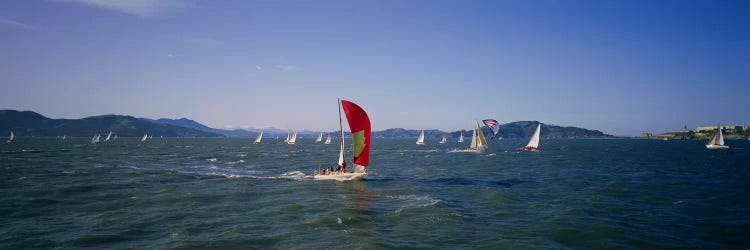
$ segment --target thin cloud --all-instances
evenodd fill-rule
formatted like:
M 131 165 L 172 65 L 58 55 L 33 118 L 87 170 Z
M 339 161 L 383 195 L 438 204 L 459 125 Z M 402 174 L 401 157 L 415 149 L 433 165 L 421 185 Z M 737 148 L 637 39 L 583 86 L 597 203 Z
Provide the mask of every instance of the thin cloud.
M 297 66 L 293 65 L 279 65 L 276 67 L 283 71 L 293 71 L 297 70 Z
M 264 69 L 260 66 L 257 65 L 255 66 L 257 70 L 261 71 Z
M 188 8 L 193 6 L 193 5 L 183 0 L 51 0 L 58 2 L 63 2 L 79 4 L 93 7 L 111 10 L 132 15 L 144 17 L 153 17 L 158 16 L 171 9 Z
M 33 27 L 29 25 L 24 23 L 8 19 L 6 19 L 0 18 L 0 26 L 7 27 L 14 29 L 23 30 L 31 30 L 32 28 Z

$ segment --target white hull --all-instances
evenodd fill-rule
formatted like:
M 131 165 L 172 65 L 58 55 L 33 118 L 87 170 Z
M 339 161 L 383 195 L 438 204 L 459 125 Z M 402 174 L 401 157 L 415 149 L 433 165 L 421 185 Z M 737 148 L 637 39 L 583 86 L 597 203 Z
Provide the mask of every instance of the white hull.
M 729 146 L 723 145 L 706 145 L 706 148 L 709 149 L 729 149 Z
M 343 181 L 356 180 L 363 179 L 366 175 L 367 174 L 363 172 L 361 173 L 334 173 L 323 175 L 317 174 L 313 176 L 314 181 L 315 180 L 332 180 Z

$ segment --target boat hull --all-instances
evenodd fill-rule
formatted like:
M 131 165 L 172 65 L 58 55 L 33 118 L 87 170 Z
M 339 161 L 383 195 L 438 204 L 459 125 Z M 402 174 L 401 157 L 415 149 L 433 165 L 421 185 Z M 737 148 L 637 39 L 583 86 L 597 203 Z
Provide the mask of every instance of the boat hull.
M 729 146 L 723 145 L 706 145 L 706 148 L 709 149 L 729 149 Z
M 323 175 L 317 174 L 313 176 L 314 181 L 315 180 L 333 180 L 342 181 L 357 180 L 364 179 L 365 175 L 367 174 L 363 172 L 361 173 L 336 173 Z

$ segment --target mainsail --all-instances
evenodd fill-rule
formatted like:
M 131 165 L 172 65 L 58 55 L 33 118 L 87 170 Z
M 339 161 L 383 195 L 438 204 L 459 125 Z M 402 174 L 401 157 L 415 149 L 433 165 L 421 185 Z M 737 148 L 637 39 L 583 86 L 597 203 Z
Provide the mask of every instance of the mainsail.
M 479 124 L 477 122 L 473 133 L 472 134 L 472 139 L 470 145 L 469 150 L 474 151 L 481 153 L 485 151 L 488 147 L 485 137 Z
M 352 150 L 354 157 L 354 165 L 353 172 L 364 172 L 365 167 L 369 165 L 370 148 L 371 140 L 371 125 L 369 117 L 365 111 L 358 105 L 349 101 L 341 100 L 341 104 L 348 121 L 352 137 L 353 150 Z M 343 128 L 342 130 L 342 150 L 343 146 Z
M 538 124 L 538 125 L 535 131 L 527 145 L 526 145 L 524 149 L 529 150 L 535 150 L 538 148 L 540 137 L 540 130 L 541 124 Z
M 106 138 L 104 140 L 105 142 L 110 140 L 110 139 L 112 135 L 112 131 L 110 131 Z
M 260 134 L 258 136 L 253 142 L 253 144 L 260 144 L 263 136 L 263 130 L 261 130 Z
M 148 134 L 144 134 L 144 135 L 141 140 L 142 141 L 146 141 L 148 138 Z
M 15 136 L 14 135 L 13 131 L 10 131 L 9 139 L 7 140 L 7 144 L 8 143 L 12 142 Z
M 421 130 L 417 140 L 416 143 L 416 144 L 420 145 L 424 145 L 424 130 Z
M 321 132 L 315 141 L 315 143 L 321 142 L 322 140 L 323 133 Z
M 447 137 L 444 135 L 439 143 L 442 144 L 448 143 L 447 142 Z
M 459 138 L 458 140 L 459 144 L 460 142 L 464 142 L 464 137 L 462 132 L 462 130 Z

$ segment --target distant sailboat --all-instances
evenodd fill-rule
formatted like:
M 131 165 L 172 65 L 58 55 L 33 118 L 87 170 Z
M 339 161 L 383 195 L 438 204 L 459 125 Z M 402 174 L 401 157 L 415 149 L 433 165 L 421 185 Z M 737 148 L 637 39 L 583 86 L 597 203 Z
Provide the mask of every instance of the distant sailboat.
M 321 142 L 322 140 L 323 133 L 321 132 L 317 138 L 315 142 L 316 143 Z
M 100 136 L 101 135 L 97 134 L 95 135 L 94 135 L 91 141 L 92 144 L 95 144 L 99 142 L 100 140 Z
M 331 137 L 330 133 L 328 133 L 326 138 L 324 144 L 331 144 Z
M 118 139 L 118 136 L 116 135 L 114 135 L 113 140 Z
M 291 135 L 288 141 L 287 140 L 287 144 L 292 145 L 294 145 L 296 142 L 297 136 L 297 132 L 298 131 L 294 130 Z
M 416 143 L 418 145 L 424 145 L 424 130 L 421 130 L 417 140 Z
M 474 130 L 472 134 L 472 139 L 468 150 L 466 151 L 480 153 L 484 153 L 488 147 L 485 136 L 484 135 L 479 124 L 477 122 Z
M 342 99 L 339 103 L 340 106 L 339 111 L 341 138 L 338 165 L 341 170 L 332 172 L 328 171 L 323 171 L 314 173 L 313 178 L 317 180 L 337 180 L 342 181 L 359 179 L 363 178 L 366 174 L 365 168 L 369 165 L 370 145 L 371 139 L 371 124 L 367 113 L 360 107 L 356 104 Z M 343 127 L 343 122 L 341 116 L 341 109 L 343 109 L 348 121 L 352 136 L 352 141 L 353 147 L 352 152 L 354 156 L 352 171 L 347 173 L 346 168 L 346 162 L 344 161 L 345 141 Z
M 721 127 L 719 125 L 718 128 L 718 132 L 714 135 L 706 146 L 706 148 L 711 149 L 729 149 L 729 146 L 725 145 Z
M 145 141 L 149 138 L 148 135 L 149 134 L 144 134 L 144 135 L 141 140 L 142 142 Z
M 63 135 L 62 140 L 66 140 L 66 135 Z
M 285 140 L 284 141 L 285 143 L 289 141 L 291 134 L 292 133 L 288 133 L 288 134 Z
M 439 143 L 439 144 L 443 144 L 447 143 L 447 139 L 445 135 L 444 135 Z
M 540 139 L 540 128 L 541 124 L 538 124 L 538 125 L 535 131 L 527 145 L 524 148 L 524 150 L 531 151 L 535 151 L 538 147 Z
M 261 130 L 260 134 L 258 136 L 253 142 L 253 144 L 260 144 L 263 136 L 263 130 Z
M 464 137 L 462 131 L 459 133 L 461 133 L 459 138 L 458 141 L 459 143 L 464 142 Z
M 10 131 L 9 139 L 5 142 L 8 143 L 12 142 L 15 136 L 14 135 L 13 131 Z
M 110 131 L 106 138 L 104 140 L 105 142 L 110 140 L 112 135 L 112 131 Z

